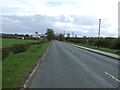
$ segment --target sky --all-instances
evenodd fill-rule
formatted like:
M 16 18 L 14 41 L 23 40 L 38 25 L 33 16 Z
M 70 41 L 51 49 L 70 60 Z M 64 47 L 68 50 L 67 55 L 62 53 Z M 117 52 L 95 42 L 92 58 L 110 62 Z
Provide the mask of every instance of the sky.
M 106 37 L 117 37 L 118 35 L 118 4 L 119 0 L 0 0 L 0 5 L 1 3 L 0 10 L 0 24 L 1 32 L 4 33 L 9 33 L 28 34 L 32 34 L 35 32 L 41 33 L 39 34 L 45 33 L 47 28 L 52 28 L 57 34 L 62 33 L 65 31 L 66 35 L 68 33 L 72 34 L 73 33 L 80 37 L 85 36 L 92 37 L 96 37 L 98 36 L 99 24 L 99 19 L 101 19 L 101 35 L 99 36 Z

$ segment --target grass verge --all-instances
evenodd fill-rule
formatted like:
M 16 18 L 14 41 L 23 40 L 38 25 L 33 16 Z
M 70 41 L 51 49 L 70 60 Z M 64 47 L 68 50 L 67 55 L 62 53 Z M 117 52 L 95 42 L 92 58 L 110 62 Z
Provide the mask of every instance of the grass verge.
M 93 46 L 86 44 L 77 43 L 65 41 L 67 43 L 69 43 L 81 46 L 93 49 L 99 50 L 111 53 L 115 54 L 120 55 L 120 50 L 111 49 L 102 47 L 98 48 L 95 46 Z
M 48 42 L 38 45 L 31 45 L 26 52 L 19 53 L 11 55 L 4 59 L 6 60 L 3 60 L 2 65 L 2 75 L 3 73 L 2 80 L 2 88 L 16 88 L 20 86 L 23 81 L 24 81 L 27 76 L 28 78 L 28 73 L 32 70 L 35 65 L 40 57 L 43 55 L 50 44 L 52 42 Z
M 2 38 L 0 38 L 0 48 L 2 48 Z

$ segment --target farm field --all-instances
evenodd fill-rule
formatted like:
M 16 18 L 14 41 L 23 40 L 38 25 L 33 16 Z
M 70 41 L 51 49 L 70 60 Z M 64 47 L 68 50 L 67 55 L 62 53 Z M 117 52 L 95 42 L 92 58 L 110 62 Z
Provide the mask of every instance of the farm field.
M 10 39 L 2 38 L 2 47 L 9 47 L 15 44 L 19 44 L 31 42 L 38 42 L 38 40 L 27 40 L 15 39 Z M 1 42 L 1 38 L 0 40 Z M 0 47 L 1 47 L 1 46 L 0 45 Z
M 33 68 L 33 66 L 34 68 L 39 58 L 43 55 L 50 44 L 50 42 L 45 42 L 45 43 L 38 45 L 31 45 L 27 50 L 27 51 L 15 54 L 13 54 L 9 56 L 2 61 L 2 75 L 3 73 L 2 80 L 2 87 L 5 88 L 17 88 L 21 87 L 21 86 L 26 79 Z

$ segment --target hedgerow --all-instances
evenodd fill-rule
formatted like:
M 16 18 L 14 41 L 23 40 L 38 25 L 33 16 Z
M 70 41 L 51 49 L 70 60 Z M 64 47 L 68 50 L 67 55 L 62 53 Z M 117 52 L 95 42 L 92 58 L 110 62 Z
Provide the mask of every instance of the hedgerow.
M 30 43 L 18 44 L 14 44 L 14 45 L 10 47 L 6 47 L 2 48 L 1 52 L 2 50 L 2 60 L 8 56 L 12 54 L 23 52 L 27 50 L 29 46 L 34 44 L 38 45 L 45 42 L 42 41 L 40 42 L 34 42 Z
M 96 38 L 90 37 L 92 38 L 85 38 L 87 39 L 79 38 L 76 39 L 74 38 L 67 39 L 67 41 L 76 43 L 89 44 L 87 45 L 98 46 L 99 44 L 99 47 L 103 47 L 107 48 L 120 50 L 120 38 Z

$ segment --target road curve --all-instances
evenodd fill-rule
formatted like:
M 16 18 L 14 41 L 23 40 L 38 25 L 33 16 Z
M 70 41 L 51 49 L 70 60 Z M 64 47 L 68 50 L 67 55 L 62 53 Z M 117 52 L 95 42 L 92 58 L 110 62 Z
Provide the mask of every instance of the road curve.
M 119 85 L 120 81 L 118 77 L 118 60 L 105 56 L 95 53 L 82 49 L 69 45 L 66 43 L 61 42 L 57 41 L 53 41 L 53 42 L 48 51 L 44 59 L 40 64 L 36 71 L 34 77 L 28 82 L 30 83 L 28 87 L 29 88 L 118 88 L 118 83 Z

